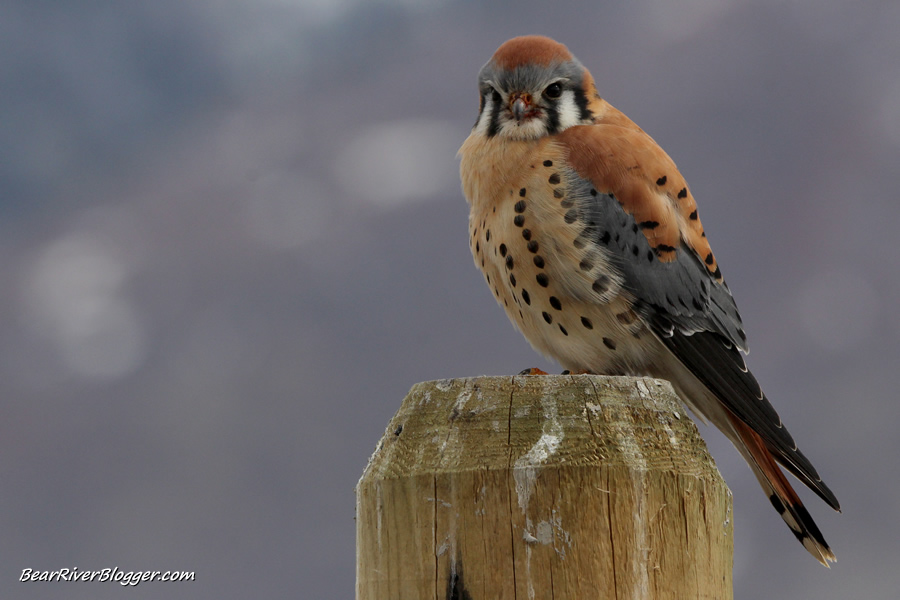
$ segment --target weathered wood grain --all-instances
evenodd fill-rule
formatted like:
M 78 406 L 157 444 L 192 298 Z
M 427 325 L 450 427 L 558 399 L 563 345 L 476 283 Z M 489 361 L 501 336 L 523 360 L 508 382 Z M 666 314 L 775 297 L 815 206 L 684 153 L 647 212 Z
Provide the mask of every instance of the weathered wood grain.
M 391 422 L 357 485 L 357 600 L 655 599 L 732 598 L 732 527 L 730 495 L 696 429 L 667 382 L 646 378 L 577 375 L 463 378 L 415 384 Z

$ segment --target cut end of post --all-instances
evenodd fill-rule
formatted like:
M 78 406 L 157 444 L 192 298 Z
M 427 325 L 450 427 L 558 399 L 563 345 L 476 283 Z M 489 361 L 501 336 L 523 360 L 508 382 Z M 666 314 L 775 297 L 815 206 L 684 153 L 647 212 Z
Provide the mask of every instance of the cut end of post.
M 732 528 L 730 495 L 696 429 L 668 382 L 648 378 L 563 375 L 462 378 L 415 384 L 387 428 L 357 487 L 357 598 L 436 598 L 467 586 L 485 598 L 534 597 L 552 589 L 556 597 L 622 597 L 625 589 L 630 597 L 731 598 Z

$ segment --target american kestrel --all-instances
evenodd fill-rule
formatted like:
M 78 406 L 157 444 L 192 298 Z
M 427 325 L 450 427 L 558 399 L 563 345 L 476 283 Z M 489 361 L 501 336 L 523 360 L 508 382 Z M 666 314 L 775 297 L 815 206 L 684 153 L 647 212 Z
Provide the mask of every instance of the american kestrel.
M 524 36 L 505 41 L 478 74 L 480 105 L 478 120 L 460 150 L 462 188 L 470 205 L 469 230 L 471 251 L 497 301 L 535 349 L 572 371 L 598 374 L 651 376 L 670 380 L 682 401 L 696 414 L 720 428 L 742 454 L 777 511 L 806 549 L 825 566 L 836 558 L 779 466 L 783 466 L 836 510 L 841 510 L 837 499 L 796 444 L 745 363 L 746 338 L 736 304 L 724 280 L 698 216 L 696 201 L 672 160 L 648 134 L 598 95 L 592 76 L 564 45 L 542 36 Z

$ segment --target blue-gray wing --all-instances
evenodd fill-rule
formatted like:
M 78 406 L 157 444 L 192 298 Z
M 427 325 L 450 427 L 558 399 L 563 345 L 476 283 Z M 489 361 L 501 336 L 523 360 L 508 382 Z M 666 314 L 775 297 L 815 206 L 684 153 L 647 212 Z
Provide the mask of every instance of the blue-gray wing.
M 603 248 L 623 280 L 623 288 L 634 297 L 634 309 L 662 342 L 719 400 L 732 413 L 758 433 L 781 463 L 833 507 L 838 508 L 837 498 L 825 485 L 808 459 L 802 454 L 745 363 L 742 351 L 747 351 L 746 340 L 738 310 L 731 293 L 718 271 L 711 272 L 696 251 L 681 238 L 677 246 L 653 247 L 644 230 L 656 220 L 636 220 L 614 193 L 583 177 L 572 173 L 567 186 L 569 199 L 574 201 L 579 223 L 585 224 L 581 236 Z M 659 203 L 667 200 L 663 195 L 646 200 Z M 629 206 L 636 202 L 632 196 Z

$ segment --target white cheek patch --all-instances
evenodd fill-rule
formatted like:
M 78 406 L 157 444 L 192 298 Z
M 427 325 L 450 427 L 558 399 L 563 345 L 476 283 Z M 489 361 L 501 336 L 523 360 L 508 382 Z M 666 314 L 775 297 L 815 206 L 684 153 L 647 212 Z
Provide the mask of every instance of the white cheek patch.
M 563 130 L 581 123 L 581 112 L 576 103 L 574 92 L 570 90 L 564 90 L 557 104 L 559 123 L 559 130 Z
M 486 136 L 490 127 L 492 116 L 494 109 L 494 103 L 492 95 L 487 95 L 485 99 L 483 110 L 482 110 L 478 121 L 474 131 L 480 135 Z

